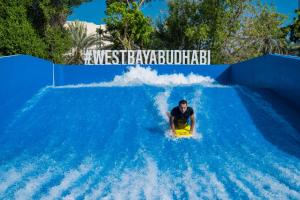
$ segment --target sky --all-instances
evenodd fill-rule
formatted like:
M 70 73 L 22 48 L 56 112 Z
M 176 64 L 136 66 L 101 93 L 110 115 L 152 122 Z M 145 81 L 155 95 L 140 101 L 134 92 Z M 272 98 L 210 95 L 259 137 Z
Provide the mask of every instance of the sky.
M 103 18 L 105 17 L 105 0 L 94 0 L 90 2 L 82 4 L 82 5 L 74 9 L 72 15 L 67 19 L 71 21 L 74 20 L 78 20 L 83 21 L 92 22 L 96 24 L 104 24 Z M 298 0 L 261 0 L 269 4 L 273 3 L 278 12 L 285 14 L 290 18 L 286 21 L 287 25 L 291 23 L 294 16 L 295 16 L 294 11 L 298 6 Z M 167 15 L 167 0 L 153 0 L 150 4 L 145 5 L 142 10 L 144 14 L 152 18 L 153 22 L 161 16 Z

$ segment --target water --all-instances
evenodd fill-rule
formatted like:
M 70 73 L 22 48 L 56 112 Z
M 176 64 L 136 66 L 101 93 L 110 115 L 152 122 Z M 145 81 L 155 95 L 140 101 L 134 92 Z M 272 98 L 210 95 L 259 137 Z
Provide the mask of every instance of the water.
M 14 118 L 0 136 L 0 199 L 300 199 L 300 137 L 298 123 L 299 115 L 281 99 L 268 91 L 216 85 L 209 78 L 192 75 L 186 78 L 179 75 L 159 76 L 149 69 L 131 69 L 125 76 L 116 77 L 113 82 L 78 86 L 50 87 L 44 88 L 29 101 L 16 113 Z M 192 139 L 174 139 L 169 135 L 167 119 L 165 115 L 182 98 L 187 99 L 196 112 L 196 133 Z M 143 70 L 143 78 L 137 78 Z

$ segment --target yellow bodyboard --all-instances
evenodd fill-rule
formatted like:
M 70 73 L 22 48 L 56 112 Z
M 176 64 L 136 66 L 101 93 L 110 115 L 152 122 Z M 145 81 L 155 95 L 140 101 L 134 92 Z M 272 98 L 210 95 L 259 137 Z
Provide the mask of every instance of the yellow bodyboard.
M 185 128 L 181 129 L 176 129 L 175 132 L 175 137 L 180 138 L 185 138 L 192 137 L 192 134 L 190 132 L 190 127 L 188 124 Z

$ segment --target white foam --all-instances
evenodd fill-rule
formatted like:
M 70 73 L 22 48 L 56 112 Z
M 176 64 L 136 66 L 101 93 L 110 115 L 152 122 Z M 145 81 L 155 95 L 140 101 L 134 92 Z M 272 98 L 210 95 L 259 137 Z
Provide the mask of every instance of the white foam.
M 80 196 L 84 194 L 86 190 L 87 191 L 90 188 L 93 182 L 92 177 L 88 177 L 90 178 L 83 184 L 78 187 L 75 188 L 71 190 L 69 194 L 62 199 L 65 200 L 71 200 L 75 199 Z
M 249 199 L 254 199 L 252 200 L 259 199 L 251 190 L 251 189 L 246 186 L 242 181 L 238 179 L 234 173 L 230 172 L 228 172 L 229 175 L 229 179 L 239 188 L 246 194 Z
M 151 157 L 144 155 L 141 156 L 144 157 L 146 163 L 142 166 L 134 169 L 131 168 L 125 169 L 120 175 L 118 170 L 106 177 L 101 178 L 101 182 L 88 194 L 85 197 L 86 200 L 93 199 L 141 199 L 141 195 L 145 197 L 145 199 L 172 199 L 171 191 L 174 190 L 175 186 L 167 173 L 163 173 L 159 170 L 155 161 Z M 105 193 L 104 188 L 109 189 L 109 193 Z
M 22 173 L 17 172 L 16 169 L 10 169 L 7 173 L 5 178 L 1 181 L 0 186 L 0 194 L 4 193 L 7 189 L 8 188 L 15 183 L 21 179 L 22 175 Z
M 130 199 L 141 199 L 140 195 L 143 194 L 145 197 L 145 199 L 171 199 L 170 189 L 173 188 L 169 186 L 171 181 L 168 176 L 160 172 L 155 162 L 151 157 L 144 155 L 146 162 L 146 166 L 136 170 L 126 170 L 119 180 L 118 179 L 114 182 L 111 194 L 113 199 L 123 199 L 127 196 Z
M 96 192 L 102 191 L 100 187 L 95 187 L 95 186 L 97 183 L 97 177 L 99 177 L 99 173 L 101 172 L 101 169 L 98 164 L 93 163 L 93 170 L 89 172 L 87 180 L 84 181 L 80 184 L 75 187 L 71 190 L 70 190 L 69 194 L 64 197 L 63 199 L 75 199 L 81 196 L 84 196 L 85 199 L 97 199 L 99 198 L 95 195 L 96 196 L 91 196 L 91 193 L 85 195 L 86 192 L 90 190 L 92 190 L 92 193 L 97 194 L 99 194 Z M 93 173 L 90 173 L 91 172 Z
M 57 185 L 51 188 L 47 195 L 42 197 L 41 199 L 46 200 L 51 199 L 55 199 L 61 196 L 63 192 L 69 188 L 71 186 L 81 177 L 88 173 L 92 167 L 91 164 L 81 164 L 78 169 L 74 169 L 65 174 L 64 178 L 62 180 L 59 185 Z
M 24 108 L 20 111 L 23 113 L 32 109 L 36 104 L 46 93 L 50 87 L 48 86 L 46 87 L 45 87 L 39 90 L 37 94 L 34 95 L 31 99 L 26 102 Z
M 51 178 L 51 174 L 49 170 L 48 172 L 44 173 L 45 174 L 40 175 L 37 177 L 32 178 L 26 183 L 24 188 L 22 188 L 15 193 L 15 198 L 16 200 L 20 199 L 21 200 L 32 199 L 33 195 L 37 192 L 39 191 L 39 190 L 45 182 L 46 183 Z
M 165 92 L 162 92 L 158 93 L 158 95 L 154 98 L 155 102 L 155 105 L 158 109 L 159 113 L 163 119 L 164 119 L 166 123 L 167 121 L 168 123 L 169 119 L 167 115 L 168 109 L 169 111 L 168 99 L 170 95 L 171 91 L 171 89 L 166 89 Z
M 201 185 L 199 181 L 202 179 L 199 179 L 194 173 L 193 175 L 193 171 L 191 167 L 188 167 L 187 171 L 184 174 L 184 179 L 183 177 L 184 184 L 186 188 L 188 195 L 189 198 L 187 199 L 200 199 L 200 195 L 197 194 L 201 194 L 201 191 L 203 191 L 203 187 L 202 189 Z
M 206 177 L 206 182 L 205 180 L 206 185 L 208 182 L 209 186 L 209 187 L 211 191 L 207 194 L 211 195 L 212 192 L 214 195 L 214 199 L 230 199 L 228 194 L 226 191 L 224 184 L 219 180 L 218 181 L 217 175 L 213 172 L 209 171 L 208 167 L 204 165 L 201 165 L 200 168 L 204 173 L 204 177 Z M 209 199 L 211 197 L 209 196 L 208 196 Z
M 58 86 L 55 88 L 69 88 L 92 87 L 99 87 L 132 86 L 146 85 L 161 86 L 165 87 L 166 86 L 171 86 L 194 85 L 198 85 L 209 86 L 214 85 L 215 80 L 207 76 L 196 75 L 192 73 L 186 76 L 180 73 L 178 74 L 158 75 L 157 71 L 152 69 L 149 67 L 142 67 L 138 65 L 134 67 L 129 67 L 127 72 L 122 75 L 118 75 L 114 77 L 113 81 L 109 82 L 94 83 L 88 84 L 68 85 L 62 86 Z
M 193 136 L 193 138 L 197 140 L 201 140 L 203 136 L 202 135 L 201 133 L 197 131 L 197 130 L 199 126 L 199 122 L 201 125 L 201 119 L 198 119 L 197 117 L 199 112 L 202 112 L 201 101 L 202 94 L 202 90 L 199 88 L 194 92 L 194 96 L 192 100 L 191 101 L 191 106 L 192 106 L 194 110 L 195 124 Z
M 169 108 L 168 99 L 171 93 L 171 89 L 169 88 L 168 88 L 163 92 L 158 93 L 154 99 L 155 101 L 155 106 L 156 108 L 157 106 L 160 116 L 165 120 L 160 123 L 162 124 L 169 124 L 169 118 L 167 115 L 168 111 L 169 113 Z M 167 128 L 167 130 L 165 130 L 165 137 L 169 139 L 174 139 L 172 131 L 171 132 L 170 128 Z M 167 125 L 168 127 L 170 126 L 168 125 Z
M 163 171 L 159 169 L 154 159 L 146 155 L 141 155 L 145 160 L 145 165 L 139 167 L 135 169 L 129 168 L 124 170 L 121 174 L 117 171 L 107 177 L 101 178 L 101 182 L 88 194 L 85 197 L 86 200 L 91 199 L 141 199 L 142 197 L 146 199 L 171 199 L 175 196 L 179 198 L 186 192 L 190 200 L 191 199 L 229 199 L 229 196 L 223 184 L 217 177 L 215 173 L 208 171 L 207 167 L 202 168 L 202 174 L 197 173 L 189 166 L 187 170 L 183 170 L 177 177 L 167 171 Z M 184 191 L 177 185 L 185 185 L 185 191 Z
M 281 173 L 285 178 L 287 180 L 293 184 L 294 185 L 298 187 L 300 187 L 300 175 L 298 171 L 296 170 L 298 169 L 293 169 L 293 167 L 284 167 L 277 164 L 277 165 L 274 166 L 281 172 Z
M 9 126 L 12 127 L 24 114 L 29 112 L 40 100 L 46 93 L 50 87 L 50 85 L 39 90 L 37 94 L 36 94 L 24 104 L 22 109 L 16 112 L 16 116 L 15 116 L 13 121 L 11 122 Z
M 249 169 L 248 173 L 245 176 L 246 180 L 253 184 L 253 185 L 259 192 L 263 197 L 270 199 L 289 199 L 291 198 L 296 199 L 300 199 L 300 194 L 299 192 L 292 189 L 291 189 L 283 183 L 279 182 L 278 180 L 271 176 L 267 174 L 263 174 L 263 173 L 254 169 Z
M 33 170 L 34 170 L 34 166 L 31 164 L 29 164 L 19 170 L 14 167 L 10 169 L 6 172 L 3 175 L 1 172 L 0 179 L 1 180 L 0 187 L 0 195 L 2 195 L 7 189 L 13 185 L 14 185 L 22 180 L 22 179 L 25 175 Z
M 100 199 L 100 198 L 99 198 L 103 191 L 107 183 L 104 183 L 106 182 L 102 180 L 102 181 L 98 183 L 96 187 L 94 187 L 91 191 L 91 193 L 85 195 L 84 199 L 87 200 L 89 200 Z M 101 200 L 102 199 L 104 198 L 101 198 Z

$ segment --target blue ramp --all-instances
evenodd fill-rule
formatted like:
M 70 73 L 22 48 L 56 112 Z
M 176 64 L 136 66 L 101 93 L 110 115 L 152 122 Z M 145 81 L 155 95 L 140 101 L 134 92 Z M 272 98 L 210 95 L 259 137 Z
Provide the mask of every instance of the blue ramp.
M 173 85 L 130 84 L 122 86 L 111 84 L 96 84 L 76 86 L 45 87 L 35 95 L 18 111 L 0 136 L 0 199 L 300 199 L 300 134 L 297 125 L 298 114 L 277 96 L 267 90 L 254 90 L 243 87 L 222 86 L 214 84 L 188 84 L 183 86 Z M 165 112 L 170 110 L 184 97 L 194 109 L 196 114 L 196 131 L 194 137 L 189 139 L 175 139 L 170 136 Z

